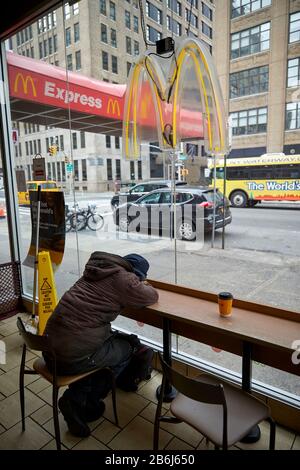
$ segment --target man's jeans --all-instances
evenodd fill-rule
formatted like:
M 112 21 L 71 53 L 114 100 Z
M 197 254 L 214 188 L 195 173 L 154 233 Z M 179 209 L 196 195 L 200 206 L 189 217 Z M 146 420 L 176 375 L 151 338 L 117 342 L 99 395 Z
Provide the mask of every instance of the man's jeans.
M 83 373 L 95 369 L 107 367 L 111 368 L 116 378 L 128 364 L 132 356 L 133 350 L 130 340 L 131 336 L 115 332 L 115 334 L 104 343 L 99 350 L 89 357 L 77 363 L 65 365 L 57 363 L 57 371 L 59 375 L 73 375 Z M 91 406 L 97 406 L 100 400 L 106 397 L 111 388 L 110 376 L 106 370 L 99 370 L 94 373 L 70 385 L 66 392 L 66 397 L 82 407 Z M 45 357 L 47 364 L 49 364 L 49 360 Z

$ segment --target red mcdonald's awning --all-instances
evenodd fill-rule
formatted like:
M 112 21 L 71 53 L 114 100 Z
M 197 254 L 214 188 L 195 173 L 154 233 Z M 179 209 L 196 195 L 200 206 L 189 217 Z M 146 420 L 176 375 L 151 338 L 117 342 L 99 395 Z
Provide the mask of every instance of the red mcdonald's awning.
M 79 73 L 69 72 L 62 68 L 47 64 L 47 63 L 8 52 L 7 57 L 12 116 L 13 120 L 18 120 L 65 128 L 69 128 L 69 110 L 71 115 L 73 129 L 95 132 L 121 134 L 122 120 L 126 85 L 118 85 L 105 82 L 84 76 Z
M 71 129 L 113 135 L 121 135 L 126 85 L 113 84 L 98 80 L 51 65 L 41 60 L 37 60 L 19 55 L 12 52 L 7 52 L 7 59 L 12 120 L 31 122 L 37 124 L 69 129 L 71 120 Z M 181 114 L 181 127 L 185 135 L 192 139 L 201 137 L 203 131 L 202 114 L 198 111 L 189 111 L 182 109 Z M 141 117 L 140 121 L 144 128 L 151 130 L 156 124 L 154 115 L 150 108 L 146 113 L 145 118 Z

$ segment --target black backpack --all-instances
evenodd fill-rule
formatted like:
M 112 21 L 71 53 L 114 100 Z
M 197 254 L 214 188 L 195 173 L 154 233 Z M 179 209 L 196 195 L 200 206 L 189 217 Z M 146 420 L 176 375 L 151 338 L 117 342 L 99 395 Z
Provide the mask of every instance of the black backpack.
M 136 391 L 138 388 L 138 384 L 143 380 L 149 380 L 151 377 L 152 367 L 152 363 L 154 352 L 149 346 L 145 346 L 140 343 L 139 347 L 135 348 L 131 359 L 129 363 L 118 376 L 116 381 L 116 385 L 121 389 L 125 391 Z

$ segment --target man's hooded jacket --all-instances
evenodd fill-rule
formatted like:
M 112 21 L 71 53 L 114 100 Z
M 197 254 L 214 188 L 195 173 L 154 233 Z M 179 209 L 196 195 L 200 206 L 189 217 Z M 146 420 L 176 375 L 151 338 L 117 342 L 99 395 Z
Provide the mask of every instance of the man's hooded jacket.
M 101 348 L 102 344 L 112 335 L 111 324 L 125 307 L 133 307 L 138 308 L 156 303 L 158 299 L 158 293 L 153 287 L 140 281 L 136 274 L 134 274 L 132 265 L 122 257 L 104 252 L 94 252 L 87 263 L 83 275 L 62 297 L 46 325 L 45 334 L 49 335 L 52 341 L 56 355 L 57 361 L 66 364 L 82 360 Z

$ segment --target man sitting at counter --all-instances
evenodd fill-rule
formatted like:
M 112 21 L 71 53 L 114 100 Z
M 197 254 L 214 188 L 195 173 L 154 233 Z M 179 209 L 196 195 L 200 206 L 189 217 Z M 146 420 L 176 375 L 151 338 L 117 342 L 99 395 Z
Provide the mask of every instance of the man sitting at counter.
M 111 367 L 117 378 L 129 363 L 137 346 L 131 335 L 120 334 L 111 330 L 111 322 L 117 318 L 123 308 L 128 307 L 140 308 L 156 303 L 158 299 L 158 292 L 145 281 L 149 266 L 148 261 L 140 255 L 132 254 L 123 257 L 113 254 L 102 252 L 93 252 L 86 265 L 83 275 L 62 297 L 47 323 L 45 332 L 52 340 L 57 362 L 57 374 L 62 375 L 70 375 L 83 373 L 95 369 L 106 367 Z M 86 437 L 91 433 L 87 423 L 97 419 L 104 413 L 105 405 L 102 400 L 107 394 L 110 388 L 103 379 L 103 371 L 96 372 L 70 386 L 59 400 L 59 407 L 71 433 L 76 436 Z M 51 370 L 51 358 L 44 352 L 45 361 Z

